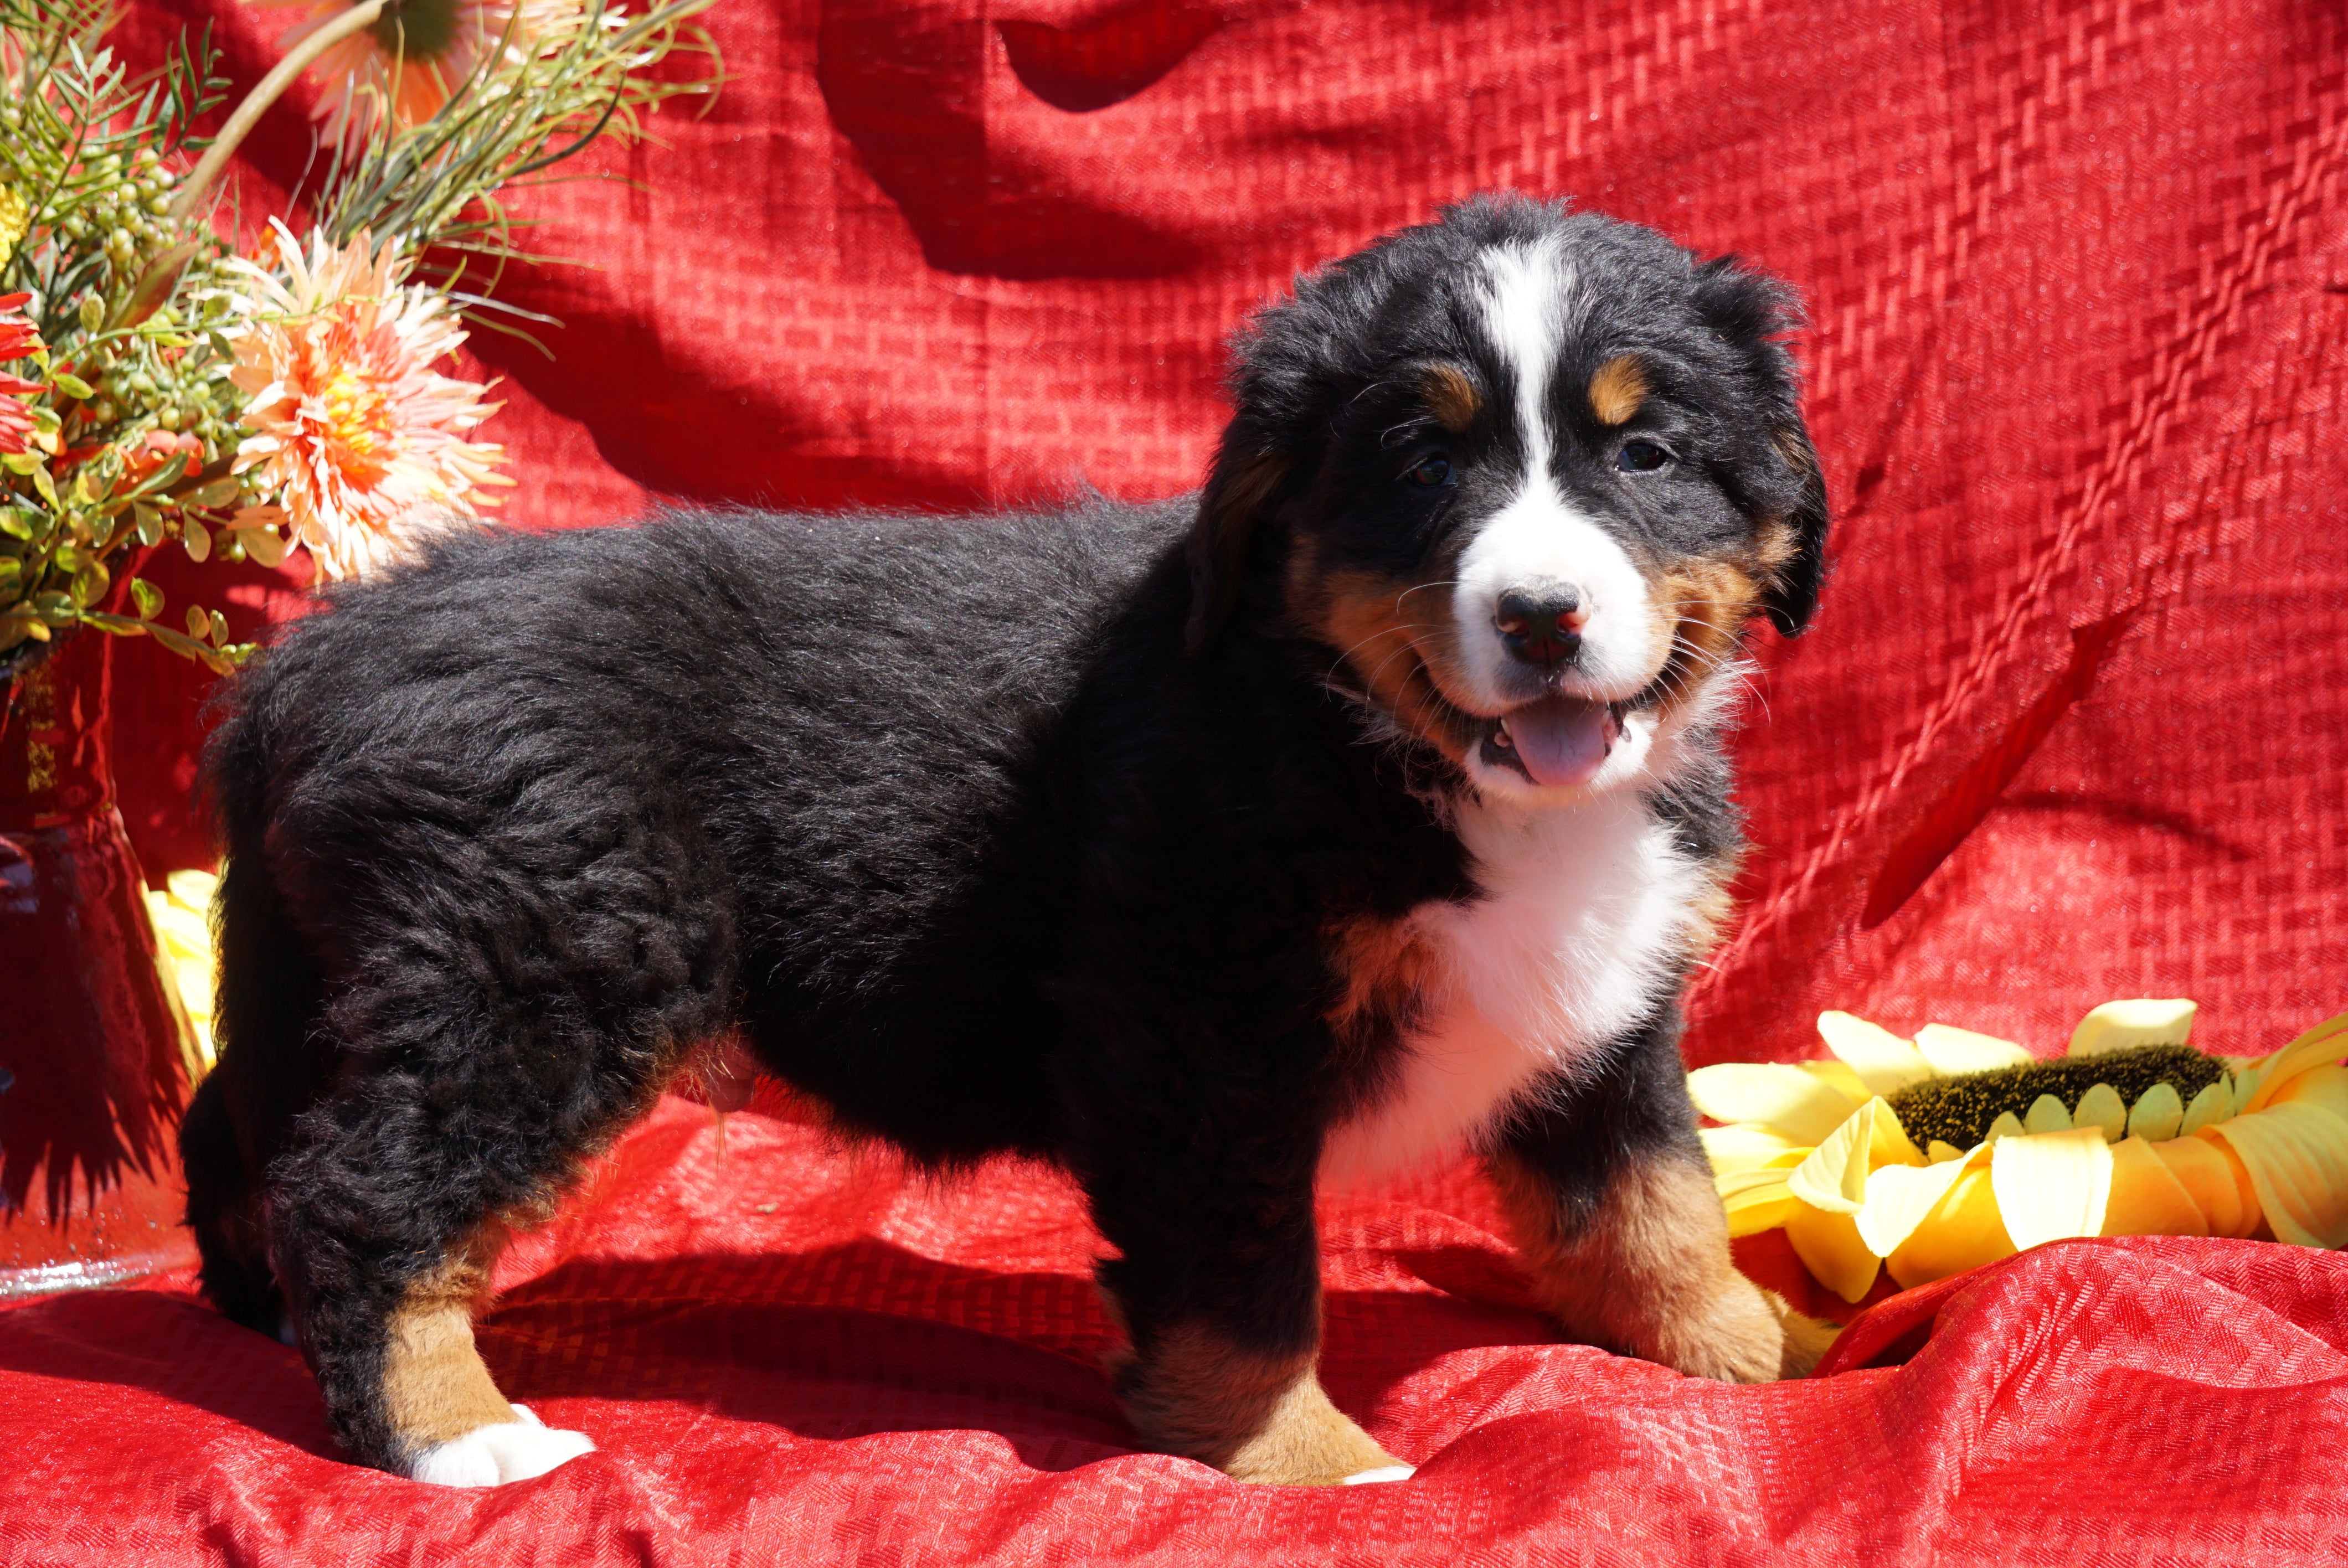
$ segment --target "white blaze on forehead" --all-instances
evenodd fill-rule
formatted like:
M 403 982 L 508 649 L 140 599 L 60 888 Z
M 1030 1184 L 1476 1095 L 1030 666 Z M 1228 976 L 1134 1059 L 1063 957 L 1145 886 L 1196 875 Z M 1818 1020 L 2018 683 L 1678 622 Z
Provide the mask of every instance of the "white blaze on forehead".
M 1486 252 L 1483 259 L 1488 282 L 1482 298 L 1485 329 L 1515 378 L 1517 423 L 1527 450 L 1529 472 L 1546 475 L 1550 458 L 1549 433 L 1543 410 L 1552 367 L 1564 329 L 1572 279 L 1559 259 L 1554 240 L 1547 237 L 1529 245 L 1498 248 Z
M 1454 602 L 1455 629 L 1472 698 L 1486 712 L 1497 712 L 1525 700 L 1494 623 L 1499 597 L 1515 588 L 1540 590 L 1572 587 L 1587 616 L 1581 662 L 1563 682 L 1568 692 L 1612 701 L 1631 697 L 1651 680 L 1657 665 L 1645 579 L 1619 542 L 1560 492 L 1553 470 L 1557 441 L 1548 415 L 1560 349 L 1577 304 L 1574 280 L 1550 240 L 1486 251 L 1481 319 L 1497 354 L 1509 367 L 1515 382 L 1514 419 L 1524 464 L 1509 503 L 1482 524 L 1461 554 Z

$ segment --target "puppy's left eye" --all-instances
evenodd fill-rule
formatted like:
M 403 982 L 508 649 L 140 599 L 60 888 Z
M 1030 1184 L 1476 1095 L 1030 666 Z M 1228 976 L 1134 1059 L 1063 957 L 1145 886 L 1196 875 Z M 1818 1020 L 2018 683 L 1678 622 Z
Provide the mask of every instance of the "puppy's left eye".
M 1622 472 L 1650 473 L 1659 470 L 1671 461 L 1671 454 L 1664 448 L 1653 441 L 1632 440 L 1624 444 L 1618 454 L 1617 466 Z
M 1423 487 L 1437 487 L 1447 483 L 1452 476 L 1452 467 L 1447 458 L 1439 455 L 1431 455 L 1417 462 L 1405 476 L 1409 483 Z

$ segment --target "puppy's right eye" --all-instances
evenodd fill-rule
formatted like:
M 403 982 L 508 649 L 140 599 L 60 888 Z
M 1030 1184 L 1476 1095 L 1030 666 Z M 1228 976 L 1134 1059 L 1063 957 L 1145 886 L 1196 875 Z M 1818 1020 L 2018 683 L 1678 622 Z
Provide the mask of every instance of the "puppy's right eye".
M 1447 458 L 1439 455 L 1433 455 L 1425 458 L 1407 471 L 1405 477 L 1409 483 L 1421 487 L 1437 487 L 1448 482 L 1452 475 L 1452 468 Z

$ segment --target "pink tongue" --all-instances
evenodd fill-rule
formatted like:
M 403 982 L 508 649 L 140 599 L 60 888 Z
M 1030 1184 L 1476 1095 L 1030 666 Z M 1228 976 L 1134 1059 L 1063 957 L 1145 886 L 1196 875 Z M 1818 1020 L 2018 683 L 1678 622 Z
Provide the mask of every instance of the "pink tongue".
M 1597 773 L 1608 756 L 1614 736 L 1614 725 L 1607 704 L 1554 696 L 1508 713 L 1506 726 L 1518 755 L 1535 782 L 1545 786 L 1577 785 L 1585 783 Z

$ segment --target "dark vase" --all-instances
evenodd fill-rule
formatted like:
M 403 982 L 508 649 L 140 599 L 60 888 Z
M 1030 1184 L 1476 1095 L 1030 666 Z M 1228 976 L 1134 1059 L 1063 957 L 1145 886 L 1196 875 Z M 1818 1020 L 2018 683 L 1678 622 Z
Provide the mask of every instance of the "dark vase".
M 192 1262 L 194 1251 L 180 1221 L 185 1199 L 174 1140 L 194 1061 L 189 1024 L 157 967 L 157 943 L 144 903 L 145 882 L 117 808 L 108 750 L 112 637 L 86 630 L 58 641 L 47 658 L 9 683 L 0 722 L 0 1297 L 116 1281 Z

